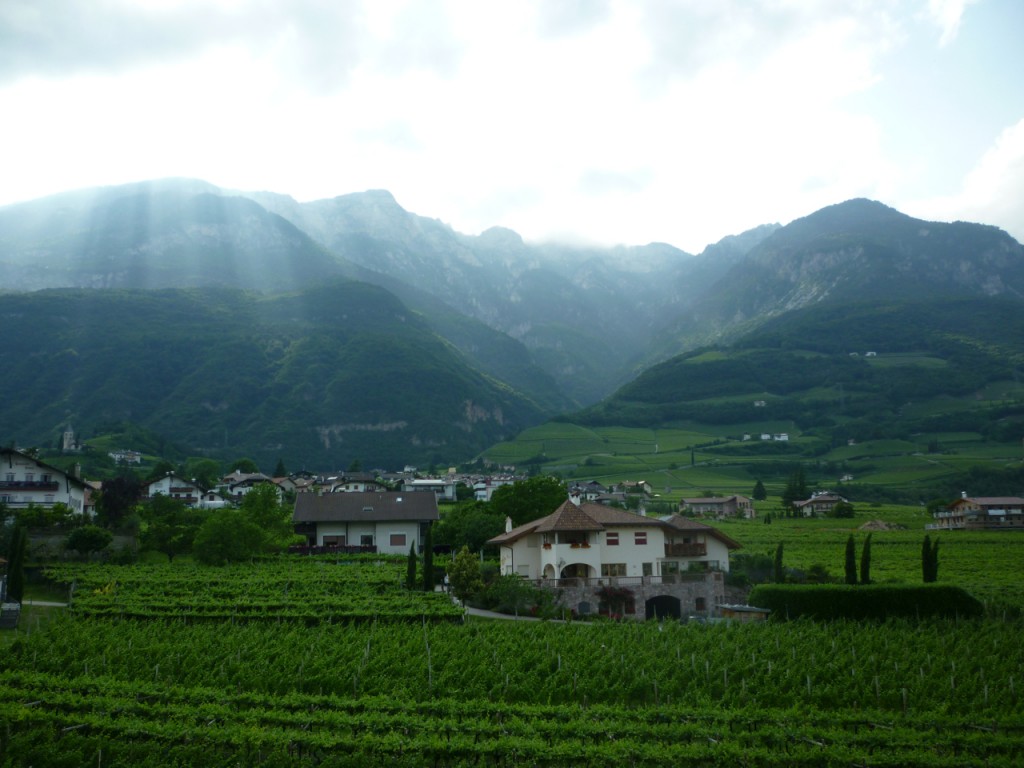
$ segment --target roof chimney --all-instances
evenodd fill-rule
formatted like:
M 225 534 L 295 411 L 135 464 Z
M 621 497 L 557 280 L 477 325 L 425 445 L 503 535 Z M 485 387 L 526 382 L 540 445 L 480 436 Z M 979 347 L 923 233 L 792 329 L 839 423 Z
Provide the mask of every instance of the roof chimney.
M 505 533 L 511 532 L 513 527 L 511 517 L 507 515 L 505 523 Z
M 966 491 L 962 491 L 961 494 L 961 498 L 963 499 L 967 499 L 967 493 Z

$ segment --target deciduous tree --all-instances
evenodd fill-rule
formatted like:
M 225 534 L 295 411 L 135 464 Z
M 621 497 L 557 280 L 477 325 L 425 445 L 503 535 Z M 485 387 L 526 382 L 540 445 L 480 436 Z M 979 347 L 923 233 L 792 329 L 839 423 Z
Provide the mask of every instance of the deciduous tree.
M 517 481 L 510 485 L 502 486 L 494 491 L 490 502 L 492 510 L 497 517 L 502 520 L 506 517 L 510 517 L 516 526 L 547 515 L 552 512 L 567 499 L 567 492 L 564 484 L 557 479 L 549 476 L 538 476 L 522 481 Z
M 479 561 L 476 555 L 470 551 L 467 547 L 463 547 L 448 568 L 449 585 L 456 598 L 463 602 L 482 588 L 483 584 L 480 573 Z
M 113 537 L 109 530 L 94 525 L 87 525 L 73 529 L 66 538 L 64 545 L 66 549 L 77 551 L 85 558 L 92 553 L 100 551 L 108 546 L 111 542 Z

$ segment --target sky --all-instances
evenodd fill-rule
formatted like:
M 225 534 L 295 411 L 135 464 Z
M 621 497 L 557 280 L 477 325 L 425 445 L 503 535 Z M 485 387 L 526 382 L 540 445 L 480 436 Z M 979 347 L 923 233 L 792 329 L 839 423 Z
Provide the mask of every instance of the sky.
M 403 208 L 473 235 L 493 226 L 510 227 L 530 242 L 556 241 L 605 245 L 665 242 L 695 254 L 718 239 L 766 223 L 784 223 L 855 196 L 873 198 L 920 219 L 992 223 L 1024 242 L 1024 2 L 1018 0 L 153 0 L 4 0 L 0 4 L 0 206 L 73 189 L 168 177 L 192 177 L 229 189 L 274 191 L 305 201 L 376 189 L 388 189 Z

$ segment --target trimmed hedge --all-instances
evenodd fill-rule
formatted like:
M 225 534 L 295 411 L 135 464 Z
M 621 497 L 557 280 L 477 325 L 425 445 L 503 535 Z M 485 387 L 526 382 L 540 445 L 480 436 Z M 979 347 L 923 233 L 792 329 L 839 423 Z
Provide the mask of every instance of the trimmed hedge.
M 776 619 L 794 619 L 802 616 L 817 619 L 884 619 L 890 617 L 922 618 L 929 617 L 958 618 L 983 615 L 983 604 L 960 587 L 940 585 L 911 586 L 871 585 L 789 585 L 765 584 L 756 586 L 749 595 L 748 602 L 753 606 L 769 608 Z

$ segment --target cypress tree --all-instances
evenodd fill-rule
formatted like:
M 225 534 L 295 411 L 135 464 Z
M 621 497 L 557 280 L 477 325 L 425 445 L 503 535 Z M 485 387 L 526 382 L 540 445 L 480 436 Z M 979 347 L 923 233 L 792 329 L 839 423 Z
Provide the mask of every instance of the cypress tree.
M 752 498 L 757 501 L 762 501 L 767 499 L 767 493 L 762 481 L 759 478 L 756 482 L 752 492 Z
M 424 558 L 423 591 L 429 592 L 434 590 L 433 566 L 432 525 L 428 524 L 426 531 L 424 546 Z
M 849 585 L 853 585 L 857 584 L 856 548 L 854 538 L 852 534 L 850 534 L 846 543 L 845 558 L 845 583 Z
M 865 540 L 861 555 L 860 568 L 860 583 L 865 584 L 870 584 L 871 539 L 873 534 L 869 533 Z
M 783 543 L 779 542 L 776 549 L 773 565 L 773 581 L 776 583 L 783 583 L 785 579 L 783 564 Z
M 417 558 L 415 548 L 415 544 L 413 541 L 410 546 L 407 563 L 406 588 L 410 590 L 414 590 L 416 585 L 416 562 Z
M 22 524 L 16 523 L 11 538 L 8 555 L 7 586 L 6 598 L 8 602 L 22 603 L 24 590 L 24 562 L 27 545 L 27 534 L 25 528 Z
M 932 546 L 930 536 L 926 533 L 922 547 L 922 570 L 923 582 L 929 583 L 937 581 L 938 559 L 938 540 Z
M 931 544 L 927 559 L 927 571 L 924 575 L 924 581 L 927 583 L 932 583 L 937 581 L 938 565 L 938 549 L 939 543 L 937 539 Z M 929 539 L 926 535 L 926 541 Z

